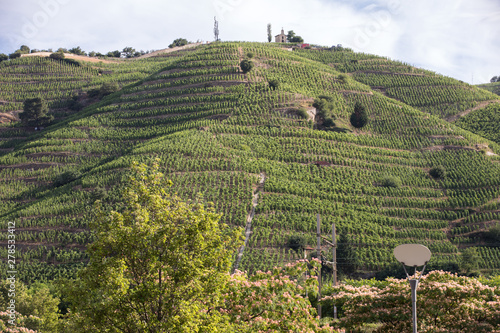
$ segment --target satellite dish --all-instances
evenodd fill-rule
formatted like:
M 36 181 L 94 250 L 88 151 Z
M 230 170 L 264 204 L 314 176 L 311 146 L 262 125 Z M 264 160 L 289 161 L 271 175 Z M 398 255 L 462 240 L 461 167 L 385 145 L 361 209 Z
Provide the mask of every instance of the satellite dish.
M 394 250 L 394 254 L 397 260 L 403 264 L 407 266 L 415 267 L 416 266 L 422 266 L 426 264 L 430 260 L 431 256 L 431 252 L 426 246 L 419 244 L 403 244 L 398 246 Z

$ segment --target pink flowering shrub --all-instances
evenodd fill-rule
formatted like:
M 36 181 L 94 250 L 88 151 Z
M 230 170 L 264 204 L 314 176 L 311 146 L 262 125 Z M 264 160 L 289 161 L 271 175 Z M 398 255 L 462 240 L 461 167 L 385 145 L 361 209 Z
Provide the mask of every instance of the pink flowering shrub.
M 422 277 L 417 290 L 417 313 L 419 332 L 472 332 L 476 333 L 487 332 L 500 332 L 500 288 L 487 286 L 476 279 L 440 271 L 434 271 Z M 411 300 L 410 287 L 406 279 L 395 279 L 389 278 L 386 285 L 353 287 L 348 285 L 342 285 L 332 288 L 332 295 L 324 297 L 322 303 L 329 306 L 335 305 L 342 308 L 344 315 L 337 324 L 340 328 L 355 329 L 366 323 L 382 323 L 376 332 L 393 333 L 412 332 Z
M 272 272 L 258 272 L 248 278 L 242 271 L 232 275 L 227 291 L 223 296 L 223 305 L 217 309 L 221 314 L 226 315 L 230 323 L 240 332 L 334 332 L 331 327 L 320 325 L 315 309 L 311 307 L 309 300 L 303 296 L 306 288 L 312 288 L 317 282 L 316 274 L 319 264 L 317 260 L 309 263 L 313 265 L 312 274 L 308 272 L 308 262 L 302 261 L 290 264 L 283 268 L 274 268 Z
M 30 327 L 31 326 L 40 326 L 41 319 L 35 316 L 25 316 L 16 311 L 15 326 L 9 323 L 10 318 L 9 313 L 4 311 L 0 311 L 0 332 L 11 333 L 36 333 L 38 331 L 27 328 L 26 326 Z

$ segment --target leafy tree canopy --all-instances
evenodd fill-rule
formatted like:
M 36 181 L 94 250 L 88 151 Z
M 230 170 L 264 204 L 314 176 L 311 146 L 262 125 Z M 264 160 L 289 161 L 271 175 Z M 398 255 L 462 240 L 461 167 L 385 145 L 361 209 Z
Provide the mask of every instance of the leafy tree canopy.
M 79 47 L 81 46 L 76 46 L 78 47 L 75 47 L 71 49 L 69 49 L 69 53 L 75 54 L 77 55 L 81 55 L 85 56 L 87 54 Z
M 360 102 L 356 102 L 355 104 L 353 113 L 351 114 L 350 121 L 353 127 L 357 128 L 361 128 L 365 126 L 367 124 L 368 120 L 368 116 L 365 108 Z
M 53 116 L 48 114 L 49 110 L 47 104 L 45 100 L 39 97 L 31 99 L 25 100 L 23 106 L 23 112 L 19 114 L 20 119 L 22 123 L 28 126 L 43 126 L 48 124 L 53 120 Z
M 115 211 L 107 212 L 97 203 L 95 220 L 92 225 L 97 240 L 88 247 L 91 262 L 79 275 L 80 279 L 67 284 L 70 295 L 69 299 L 75 314 L 71 319 L 79 323 L 82 331 L 131 332 L 166 332 L 215 331 L 214 327 L 220 324 L 220 312 L 207 310 L 219 302 L 221 297 L 220 292 L 228 282 L 232 255 L 240 244 L 241 231 L 219 223 L 220 217 L 213 209 L 204 205 L 199 197 L 195 201 L 187 202 L 168 192 L 171 182 L 164 179 L 157 162 L 150 168 L 142 164 L 133 164 L 134 175 L 130 179 L 130 185 L 123 194 L 122 199 L 125 209 L 120 212 Z
M 244 74 L 250 71 L 254 66 L 253 62 L 247 59 L 245 59 L 241 61 L 240 66 Z
M 475 279 L 441 271 L 433 271 L 422 278 L 418 286 L 418 303 L 425 306 L 418 306 L 418 332 L 495 332 L 500 325 L 500 310 L 498 305 L 500 301 L 500 291 L 498 287 L 490 287 Z M 335 324 L 338 328 L 359 331 L 365 324 L 376 323 L 380 325 L 376 332 L 392 333 L 411 332 L 412 319 L 411 308 L 411 296 L 410 287 L 407 279 L 397 279 L 389 278 L 383 282 L 371 280 L 366 280 L 362 283 L 354 281 L 329 289 L 330 296 L 326 296 L 322 301 L 323 305 L 333 307 L 334 303 L 340 310 L 340 320 Z
M 136 52 L 136 50 L 132 47 L 125 47 L 122 52 L 124 53 L 127 58 L 131 58 L 135 56 Z
M 301 36 L 297 36 L 293 30 L 289 30 L 287 36 L 287 40 L 292 43 L 303 43 L 304 41 L 302 37 Z
M 180 38 L 176 39 L 167 47 L 171 48 L 181 46 L 187 45 L 188 43 L 189 42 L 185 39 L 183 38 Z

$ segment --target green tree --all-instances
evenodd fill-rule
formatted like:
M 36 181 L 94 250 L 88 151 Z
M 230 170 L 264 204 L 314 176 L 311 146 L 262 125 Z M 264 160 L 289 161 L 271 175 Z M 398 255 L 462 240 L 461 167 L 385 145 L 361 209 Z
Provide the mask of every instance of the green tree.
M 479 268 L 479 263 L 478 263 L 480 258 L 476 248 L 472 247 L 468 247 L 470 248 L 465 249 L 461 252 L 460 259 L 460 268 L 465 274 L 469 274 L 476 273 Z
M 92 224 L 97 240 L 88 247 L 90 259 L 88 266 L 79 273 L 79 280 L 67 282 L 72 320 L 79 323 L 82 332 L 178 332 L 213 331 L 222 315 L 217 311 L 205 311 L 221 301 L 220 293 L 228 282 L 232 256 L 241 243 L 242 229 L 231 229 L 220 222 L 220 215 L 200 202 L 200 198 L 189 203 L 166 190 L 172 185 L 159 171 L 158 160 L 149 168 L 145 165 L 133 164 L 134 176 L 130 178 L 130 186 L 125 190 L 121 199 L 125 207 L 122 212 L 113 211 L 107 212 L 97 203 L 95 220 Z
M 85 56 L 87 54 L 79 47 L 81 46 L 76 46 L 78 47 L 75 47 L 71 49 L 69 49 L 69 53 L 75 54 L 77 55 L 81 55 Z
M 39 97 L 31 99 L 25 100 L 23 106 L 23 112 L 19 114 L 20 119 L 22 123 L 28 126 L 43 126 L 48 124 L 53 120 L 53 116 L 48 114 L 49 110 L 47 104 L 45 100 Z
M 437 179 L 441 179 L 445 178 L 446 174 L 446 170 L 445 169 L 442 165 L 437 165 L 439 166 L 432 167 L 429 172 L 429 173 L 433 178 Z
M 380 186 L 385 187 L 399 188 L 402 184 L 402 183 L 401 179 L 397 176 L 389 175 L 385 175 L 380 179 L 379 184 Z
M 119 58 L 121 57 L 121 52 L 118 50 L 114 50 L 116 51 L 111 51 L 106 54 L 106 56 L 110 57 L 114 57 Z
M 489 241 L 493 243 L 500 243 L 500 223 L 497 223 L 497 224 L 489 228 L 488 232 L 485 233 L 485 237 L 487 241 Z
M 22 53 L 28 53 L 30 52 L 30 48 L 26 45 L 22 45 L 19 50 Z
M 167 47 L 171 48 L 181 46 L 187 45 L 188 43 L 189 42 L 185 39 L 183 38 L 180 38 L 176 39 Z
M 131 58 L 135 56 L 136 50 L 134 48 L 130 47 L 125 47 L 122 51 L 125 55 L 127 58 Z
M 268 42 L 271 42 L 272 40 L 272 35 L 271 24 L 269 24 L 271 23 L 267 24 L 267 36 Z
M 55 52 L 50 55 L 49 58 L 56 60 L 61 60 L 65 59 L 65 54 L 63 52 L 59 51 L 57 52 Z
M 21 57 L 21 53 L 17 51 L 16 52 L 9 54 L 9 59 L 15 59 Z
M 59 331 L 59 313 L 58 305 L 60 301 L 59 298 L 52 295 L 48 285 L 40 283 L 36 283 L 28 288 L 21 282 L 16 282 L 16 286 L 15 290 L 16 310 L 18 313 L 17 317 L 21 317 L 22 323 L 16 328 L 20 328 L 21 325 L 28 329 L 35 330 L 42 333 L 55 333 Z M 5 311 L 10 300 L 9 294 L 10 284 L 8 280 L 0 286 L 0 307 Z M 3 330 L 0 317 L 0 330 L 3 332 L 10 332 Z M 8 327 L 12 327 L 8 323 Z
M 240 66 L 244 74 L 250 71 L 254 66 L 253 62 L 247 59 L 245 59 L 241 61 Z
M 354 110 L 350 117 L 350 121 L 353 127 L 357 128 L 361 128 L 365 126 L 367 124 L 368 120 L 368 116 L 365 108 L 360 102 L 356 102 L 354 108 Z
M 8 55 L 1 53 L 0 56 L 0 62 L 5 61 L 9 59 Z
M 106 82 L 100 87 L 99 91 L 99 95 L 102 96 L 106 96 L 111 94 L 119 90 L 119 86 L 118 83 L 114 82 Z
M 302 37 L 301 36 L 297 36 L 293 30 L 289 30 L 291 31 L 288 31 L 287 38 L 288 42 L 295 43 L 303 43 L 304 41 Z
M 268 84 L 271 89 L 274 90 L 278 89 L 280 85 L 280 81 L 277 79 L 269 79 Z

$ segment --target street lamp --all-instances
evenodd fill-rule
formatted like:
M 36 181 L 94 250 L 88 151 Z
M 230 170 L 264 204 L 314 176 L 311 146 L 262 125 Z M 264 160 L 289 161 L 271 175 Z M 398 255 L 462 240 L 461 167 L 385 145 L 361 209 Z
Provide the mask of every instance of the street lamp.
M 431 252 L 427 247 L 420 244 L 404 244 L 397 246 L 394 250 L 394 255 L 399 262 L 403 264 L 404 269 L 411 287 L 412 311 L 413 333 L 417 333 L 417 315 L 416 306 L 417 294 L 416 292 L 419 281 L 423 274 L 426 265 L 429 261 L 431 257 Z M 414 272 L 415 278 L 411 279 L 406 269 L 406 266 L 414 267 Z M 424 267 L 420 273 L 420 277 L 417 278 L 417 267 L 422 266 Z

